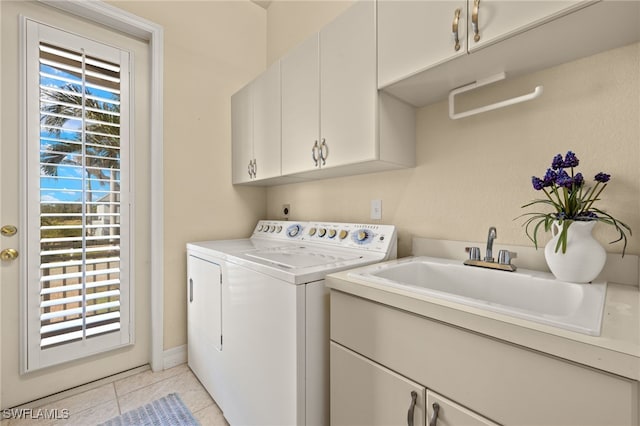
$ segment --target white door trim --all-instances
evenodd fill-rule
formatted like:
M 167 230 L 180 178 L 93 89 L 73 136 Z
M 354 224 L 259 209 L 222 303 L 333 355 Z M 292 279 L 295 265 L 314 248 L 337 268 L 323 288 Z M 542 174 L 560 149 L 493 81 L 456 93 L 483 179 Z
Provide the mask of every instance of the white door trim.
M 151 72 L 150 112 L 151 162 L 151 216 L 150 223 L 151 239 L 150 243 L 151 261 L 150 268 L 151 290 L 151 345 L 150 364 L 153 371 L 163 370 L 164 345 L 163 338 L 164 329 L 163 322 L 163 294 L 164 290 L 163 239 L 163 27 L 152 22 L 98 0 L 85 1 L 69 0 L 37 0 L 47 5 L 60 9 L 88 20 L 102 24 L 128 34 L 148 41 L 150 46 Z

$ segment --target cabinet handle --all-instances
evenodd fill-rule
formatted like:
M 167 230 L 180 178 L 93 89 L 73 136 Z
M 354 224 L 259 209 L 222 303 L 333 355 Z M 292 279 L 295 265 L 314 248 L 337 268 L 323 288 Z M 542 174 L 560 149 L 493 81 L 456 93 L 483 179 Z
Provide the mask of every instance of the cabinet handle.
M 316 167 L 319 165 L 319 160 L 318 156 L 319 152 L 318 140 L 316 140 L 312 148 L 312 158 Z
M 191 277 L 189 280 L 189 301 L 190 303 L 193 302 L 193 280 Z
M 459 51 L 460 49 L 459 32 L 458 30 L 459 26 L 459 21 L 461 12 L 461 8 L 457 8 L 454 12 L 454 18 L 452 26 L 452 30 L 454 39 L 454 47 L 455 51 Z
M 480 40 L 479 30 L 478 15 L 480 3 L 480 0 L 474 0 L 474 4 L 472 14 L 472 26 L 474 34 L 474 41 L 477 42 Z
M 257 176 L 257 161 L 254 157 L 253 162 L 253 177 L 256 178 Z
M 327 144 L 325 139 L 323 137 L 322 142 L 320 148 L 320 158 L 322 161 L 322 165 L 324 166 L 328 157 L 329 153 L 329 149 L 328 144 Z M 326 155 L 324 154 L 326 151 Z
M 252 160 L 250 160 L 248 164 L 247 171 L 250 179 L 251 177 L 252 179 Z
M 414 412 L 417 401 L 417 393 L 416 391 L 412 391 L 410 395 L 411 395 L 411 401 L 410 406 L 408 411 L 407 424 L 409 426 L 413 426 L 414 424 Z
M 429 421 L 429 426 L 436 426 L 437 424 L 438 416 L 439 412 L 439 408 L 440 408 L 438 403 L 433 403 L 432 407 L 433 409 L 433 413 L 431 418 Z

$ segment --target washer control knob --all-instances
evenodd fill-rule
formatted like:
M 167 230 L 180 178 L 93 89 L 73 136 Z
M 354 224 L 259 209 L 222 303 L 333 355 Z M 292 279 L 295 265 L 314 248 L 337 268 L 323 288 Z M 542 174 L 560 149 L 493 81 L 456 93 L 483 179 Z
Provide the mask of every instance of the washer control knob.
M 282 226 L 277 226 L 276 228 L 276 232 L 279 233 L 282 231 Z
M 328 237 L 330 238 L 334 238 L 336 236 L 337 232 L 335 229 L 330 229 L 328 232 Z
M 271 227 L 270 225 L 269 232 L 273 233 L 275 230 L 276 229 L 274 225 L 272 225 Z
M 313 228 L 310 228 L 308 232 L 309 236 L 312 236 L 316 234 L 317 229 L 315 227 L 311 227 Z
M 366 230 L 359 230 L 356 237 L 357 241 L 361 242 L 364 241 L 368 238 L 368 234 Z
M 263 227 L 262 225 L 259 225 L 257 229 L 258 232 L 262 231 Z
M 320 228 L 319 233 L 318 231 L 318 236 L 320 237 L 324 237 L 326 234 L 327 230 L 324 228 Z
M 348 236 L 349 232 L 346 230 L 341 230 L 339 234 L 339 238 L 342 240 L 346 238 Z
M 299 225 L 291 225 L 287 230 L 287 235 L 292 238 L 297 236 L 301 230 L 301 226 Z

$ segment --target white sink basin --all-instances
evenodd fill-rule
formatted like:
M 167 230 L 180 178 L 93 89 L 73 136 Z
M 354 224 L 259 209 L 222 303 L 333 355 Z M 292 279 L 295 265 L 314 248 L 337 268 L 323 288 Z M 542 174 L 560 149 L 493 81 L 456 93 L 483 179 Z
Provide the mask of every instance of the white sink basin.
M 461 261 L 427 257 L 417 257 L 390 263 L 373 265 L 348 274 L 353 277 L 384 287 L 399 289 L 470 306 L 594 336 L 600 336 L 606 291 L 606 282 L 580 284 L 558 281 L 549 273 L 527 270 L 519 270 L 515 272 L 507 272 L 463 265 Z

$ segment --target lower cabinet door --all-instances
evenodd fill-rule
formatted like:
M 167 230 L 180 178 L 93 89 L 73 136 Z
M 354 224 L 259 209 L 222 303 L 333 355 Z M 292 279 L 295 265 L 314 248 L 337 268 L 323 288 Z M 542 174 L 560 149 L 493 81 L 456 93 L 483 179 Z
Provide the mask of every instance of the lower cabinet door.
M 440 425 L 443 426 L 497 426 L 497 424 L 458 404 L 428 389 L 427 394 L 427 402 L 428 426 L 435 426 Z
M 425 426 L 425 405 L 426 389 L 422 386 L 338 344 L 331 342 L 330 353 L 330 386 L 331 426 L 350 425 L 384 426 L 394 425 Z

